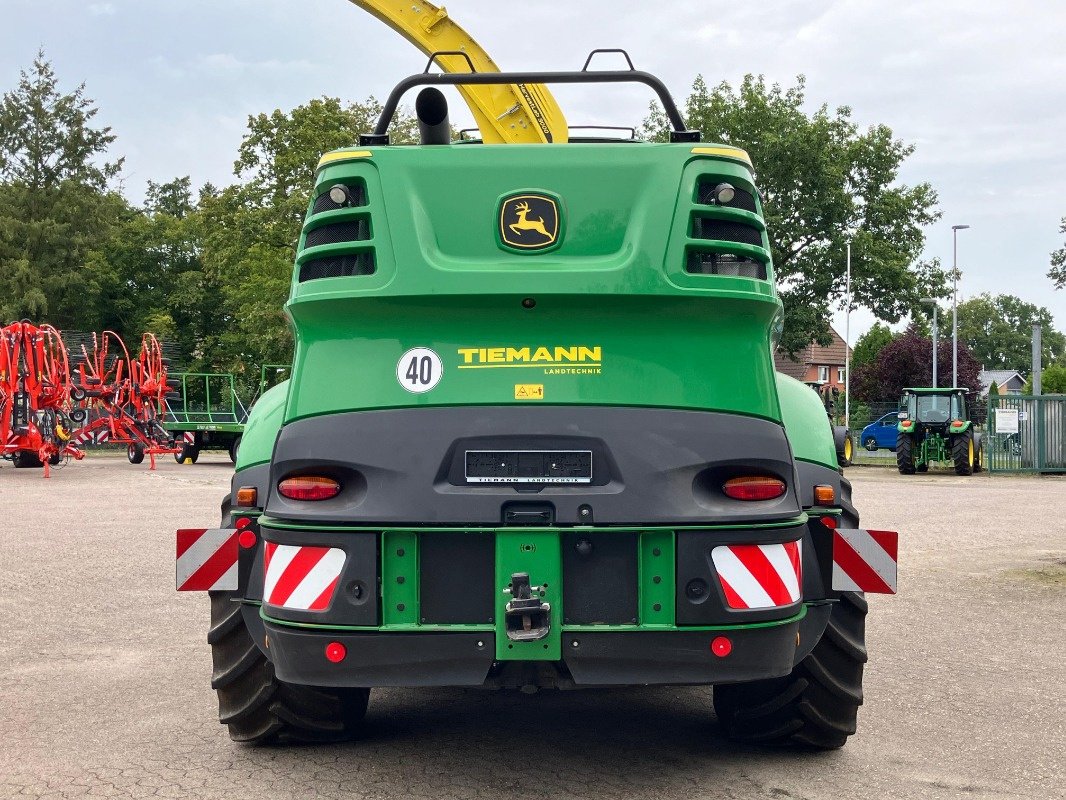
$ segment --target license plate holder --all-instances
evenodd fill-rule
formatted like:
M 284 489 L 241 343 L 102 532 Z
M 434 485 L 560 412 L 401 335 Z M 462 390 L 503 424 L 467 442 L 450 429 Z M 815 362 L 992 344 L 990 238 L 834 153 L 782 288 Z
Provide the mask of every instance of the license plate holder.
M 588 450 L 466 450 L 465 455 L 465 478 L 468 483 L 487 484 L 590 484 L 592 480 L 592 452 Z

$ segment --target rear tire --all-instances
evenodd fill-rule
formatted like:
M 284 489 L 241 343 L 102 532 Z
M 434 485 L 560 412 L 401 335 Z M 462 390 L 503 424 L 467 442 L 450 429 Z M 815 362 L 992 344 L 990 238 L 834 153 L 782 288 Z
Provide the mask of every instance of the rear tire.
M 129 444 L 127 450 L 127 457 L 130 464 L 139 464 L 143 462 L 145 455 L 143 447 L 138 444 Z
M 181 450 L 175 454 L 175 459 L 177 463 L 184 464 L 186 459 L 190 459 L 193 464 L 197 462 L 199 454 L 199 450 L 196 446 L 185 443 L 181 445 Z
M 854 440 L 851 432 L 846 432 L 841 454 L 838 458 L 838 464 L 842 467 L 848 467 L 853 464 L 854 450 Z
M 35 453 L 28 451 L 15 451 L 11 457 L 14 468 L 40 468 L 44 465 Z
M 230 458 L 234 466 L 237 462 L 239 450 L 241 444 L 242 436 L 237 436 L 231 443 L 228 449 Z
M 218 697 L 220 722 L 227 725 L 232 740 L 254 744 L 342 741 L 354 737 L 366 713 L 370 689 L 324 688 L 285 684 L 275 677 L 273 665 L 261 652 L 249 634 L 242 617 L 242 606 L 231 592 L 211 592 L 211 626 L 207 640 L 211 643 L 213 667 L 212 685 Z
M 973 434 L 971 430 L 965 433 L 956 435 L 952 442 L 952 459 L 954 463 L 956 475 L 967 476 L 973 474 L 975 461 Z
M 901 433 L 897 435 L 896 452 L 896 458 L 898 470 L 901 474 L 909 475 L 915 473 L 915 467 L 913 459 L 913 438 L 908 434 Z
M 714 686 L 714 708 L 728 738 L 750 744 L 793 745 L 824 750 L 840 748 L 856 730 L 857 709 L 863 702 L 862 677 L 867 655 L 864 637 L 867 602 L 860 593 L 841 593 L 840 602 L 833 605 L 825 632 L 811 653 L 786 677 L 740 684 Z
M 984 468 L 983 465 L 983 454 L 982 450 L 983 446 L 983 438 L 978 434 L 974 434 L 975 446 L 975 458 L 973 472 L 975 474 L 982 472 Z
M 342 741 L 354 737 L 366 713 L 370 691 L 366 688 L 323 688 L 286 684 L 276 679 L 273 666 L 252 639 L 244 623 L 241 604 L 233 592 L 210 592 L 211 620 L 208 641 L 211 646 L 213 667 L 212 686 L 218 698 L 220 723 L 227 724 L 231 740 L 253 744 Z M 233 515 L 230 500 L 227 496 L 222 503 L 222 528 L 232 526 Z

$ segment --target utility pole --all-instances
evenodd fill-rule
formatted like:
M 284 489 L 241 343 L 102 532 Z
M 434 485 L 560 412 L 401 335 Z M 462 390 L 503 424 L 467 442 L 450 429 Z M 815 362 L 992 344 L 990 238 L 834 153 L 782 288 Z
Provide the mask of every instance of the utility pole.
M 850 314 L 852 301 L 851 294 L 851 242 L 849 237 L 846 247 L 846 317 L 845 344 L 845 414 L 844 423 L 845 427 L 850 427 Z
M 932 385 L 935 389 L 938 385 L 938 357 L 937 353 L 938 347 L 938 306 L 936 298 L 921 298 L 920 303 L 933 306 L 932 349 Z
M 957 231 L 968 229 L 970 225 L 952 225 L 953 235 L 953 297 L 952 320 L 952 347 L 953 351 L 952 362 L 952 387 L 958 387 L 958 367 L 957 297 L 958 266 L 957 261 Z
M 1042 392 L 1042 327 L 1039 323 L 1032 326 L 1032 392 L 1034 396 L 1039 396 Z

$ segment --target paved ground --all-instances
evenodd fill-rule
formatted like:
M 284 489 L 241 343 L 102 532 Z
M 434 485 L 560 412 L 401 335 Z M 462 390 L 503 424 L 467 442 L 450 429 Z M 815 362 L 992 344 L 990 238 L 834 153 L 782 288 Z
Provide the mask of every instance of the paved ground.
M 718 735 L 707 689 L 679 688 L 537 694 L 431 690 L 374 692 L 364 738 L 344 746 L 254 750 L 232 744 L 217 721 L 209 680 L 206 598 L 173 592 L 173 528 L 217 525 L 217 504 L 228 482 L 228 461 L 181 467 L 168 460 L 154 473 L 118 458 L 96 458 L 58 470 L 49 482 L 34 471 L 0 468 L 0 797 L 350 798 L 786 798 L 1062 798 L 1066 794 L 1066 479 L 959 478 L 946 474 L 902 478 L 891 470 L 859 467 L 849 471 L 867 525 L 902 530 L 900 596 L 872 598 L 868 638 L 871 655 L 859 733 L 841 752 L 806 754 L 735 747 Z

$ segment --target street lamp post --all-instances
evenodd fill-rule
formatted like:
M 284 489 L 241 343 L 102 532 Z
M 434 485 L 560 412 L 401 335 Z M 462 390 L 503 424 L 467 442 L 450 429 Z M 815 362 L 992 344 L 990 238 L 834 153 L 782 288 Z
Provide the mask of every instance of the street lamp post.
M 957 231 L 968 229 L 970 225 L 953 225 L 953 296 L 952 319 L 952 387 L 958 386 L 958 358 L 957 325 L 957 281 L 958 277 L 957 254 Z
M 937 374 L 938 360 L 937 352 L 938 348 L 938 305 L 936 299 L 932 298 L 921 298 L 920 303 L 933 306 L 932 351 L 932 384 L 934 388 L 938 386 Z

